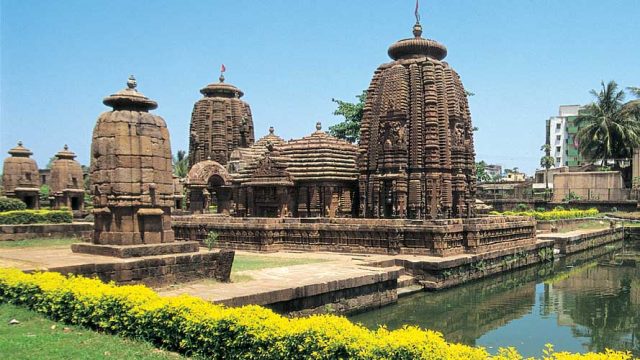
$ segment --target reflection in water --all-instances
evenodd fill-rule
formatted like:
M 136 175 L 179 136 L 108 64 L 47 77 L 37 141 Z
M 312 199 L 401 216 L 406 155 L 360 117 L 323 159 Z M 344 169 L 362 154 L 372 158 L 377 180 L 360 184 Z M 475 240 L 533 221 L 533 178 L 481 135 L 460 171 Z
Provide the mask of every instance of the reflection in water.
M 553 343 L 557 351 L 603 351 L 608 348 L 632 351 L 636 356 L 640 355 L 640 342 L 638 338 L 640 327 L 640 268 L 637 264 L 640 260 L 639 248 L 621 248 L 618 243 L 618 249 L 602 248 L 561 259 L 553 264 L 542 265 L 487 279 L 436 293 L 419 293 L 399 300 L 398 304 L 365 313 L 352 316 L 352 320 L 371 328 L 384 325 L 391 329 L 398 328 L 405 324 L 416 325 L 442 332 L 447 340 L 486 347 L 491 350 L 501 346 L 515 346 L 525 356 L 538 356 L 545 343 Z

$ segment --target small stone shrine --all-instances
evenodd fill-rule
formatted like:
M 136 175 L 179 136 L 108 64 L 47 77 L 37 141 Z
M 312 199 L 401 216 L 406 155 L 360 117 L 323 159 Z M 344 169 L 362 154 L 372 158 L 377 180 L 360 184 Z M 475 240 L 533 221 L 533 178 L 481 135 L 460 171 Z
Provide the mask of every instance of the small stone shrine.
M 16 146 L 8 151 L 11 156 L 4 160 L 3 169 L 2 180 L 5 196 L 19 199 L 25 203 L 28 209 L 39 209 L 39 201 L 40 181 L 37 162 L 29 157 L 33 154 L 29 149 L 24 147 L 20 140 Z
M 230 155 L 234 149 L 249 147 L 254 143 L 254 131 L 251 110 L 248 104 L 240 99 L 244 93 L 233 85 L 224 82 L 224 77 L 221 73 L 219 82 L 210 84 L 199 91 L 205 96 L 195 103 L 191 117 L 189 147 L 189 163 L 190 167 L 201 161 L 210 159 L 222 165 L 226 165 Z
M 112 107 L 113 111 L 105 112 L 100 116 L 94 129 L 91 150 L 90 176 L 94 200 L 94 215 L 95 221 L 92 245 L 76 244 L 74 251 L 95 253 L 115 254 L 119 252 L 108 249 L 113 246 L 137 246 L 155 244 L 153 248 L 140 248 L 142 253 L 148 254 L 198 251 L 198 244 L 191 242 L 175 243 L 173 231 L 171 227 L 171 208 L 174 204 L 174 190 L 169 133 L 164 120 L 161 117 L 148 113 L 158 105 L 136 90 L 136 80 L 130 76 L 127 88 L 104 99 L 104 104 Z
M 66 144 L 63 149 L 55 155 L 55 159 L 51 167 L 50 178 L 50 194 L 52 208 L 57 209 L 65 207 L 73 211 L 82 211 L 84 208 L 84 181 L 82 168 L 80 164 L 75 160 L 76 154 L 69 150 Z
M 413 28 L 413 38 L 398 41 L 389 47 L 388 54 L 394 61 L 380 66 L 375 72 L 367 93 L 361 128 L 359 171 L 360 175 L 360 216 L 372 218 L 394 218 L 427 219 L 474 217 L 475 195 L 475 165 L 473 138 L 473 131 L 467 97 L 459 75 L 443 60 L 447 54 L 447 48 L 438 42 L 422 37 L 422 26 L 417 21 Z

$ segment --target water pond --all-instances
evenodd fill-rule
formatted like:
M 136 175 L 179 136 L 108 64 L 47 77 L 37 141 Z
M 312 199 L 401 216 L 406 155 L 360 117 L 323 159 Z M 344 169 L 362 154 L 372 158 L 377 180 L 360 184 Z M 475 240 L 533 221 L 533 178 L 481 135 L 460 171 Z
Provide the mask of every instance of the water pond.
M 567 257 L 548 263 L 489 278 L 440 292 L 422 292 L 399 299 L 398 303 L 372 311 L 351 316 L 352 320 L 370 328 L 376 328 L 382 324 L 393 330 L 407 324 L 440 331 L 448 341 L 482 346 L 493 353 L 500 347 L 515 346 L 524 356 L 539 356 L 546 343 L 552 343 L 557 351 L 585 352 L 590 351 L 602 351 L 606 348 L 632 351 L 635 356 L 640 356 L 640 251 L 640 242 L 609 246 Z

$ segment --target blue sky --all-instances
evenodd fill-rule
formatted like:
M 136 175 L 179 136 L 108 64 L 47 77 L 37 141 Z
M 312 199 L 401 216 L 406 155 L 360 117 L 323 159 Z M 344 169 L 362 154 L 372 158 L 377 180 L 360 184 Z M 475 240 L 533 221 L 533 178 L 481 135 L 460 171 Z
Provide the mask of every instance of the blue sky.
M 62 1 L 0 0 L 0 150 L 4 153 L 20 139 L 32 150 L 41 168 L 66 142 L 84 164 L 88 163 L 92 129 L 99 114 L 110 109 L 102 104 L 102 98 L 123 88 L 129 74 L 136 74 L 139 90 L 160 104 L 154 112 L 167 120 L 174 152 L 188 147 L 188 126 L 193 105 L 201 96 L 199 89 L 218 79 L 220 63 L 227 65 L 226 80 L 242 89 L 253 112 L 257 138 L 265 134 L 271 124 L 284 139 L 303 136 L 313 131 L 317 120 L 326 127 L 341 120 L 331 114 L 335 108 L 330 99 L 355 100 L 355 95 L 367 88 L 376 67 L 390 60 L 385 52 L 393 41 L 411 36 L 414 0 L 329 0 L 287 0 L 182 1 L 66 0 Z M 479 129 L 475 138 L 477 159 L 533 172 L 541 155 L 539 149 L 544 140 L 545 119 L 557 113 L 560 104 L 582 104 L 590 101 L 589 89 L 598 88 L 600 81 L 616 80 L 621 86 L 640 86 L 640 49 L 638 45 L 640 0 L 591 1 L 587 0 L 454 0 L 424 1 L 420 4 L 424 35 L 444 43 L 450 52 L 446 60 L 458 71 L 467 89 L 477 94 L 470 99 L 473 122 Z

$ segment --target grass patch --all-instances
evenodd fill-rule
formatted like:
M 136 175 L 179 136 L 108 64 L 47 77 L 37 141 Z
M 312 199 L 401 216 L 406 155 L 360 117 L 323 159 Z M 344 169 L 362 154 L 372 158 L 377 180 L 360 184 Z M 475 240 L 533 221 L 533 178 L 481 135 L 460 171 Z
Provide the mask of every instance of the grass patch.
M 584 230 L 601 229 L 605 229 L 610 227 L 610 225 L 609 221 L 601 220 L 595 220 L 591 221 L 588 221 L 575 226 L 573 226 L 563 229 L 558 232 L 563 233 L 565 233 L 577 230 Z
M 0 241 L 0 249 L 15 248 L 25 248 L 48 247 L 55 247 L 68 246 L 73 243 L 82 242 L 83 240 L 79 238 L 33 238 L 35 239 L 30 239 L 11 241 Z
M 129 340 L 117 336 L 100 333 L 77 326 L 66 325 L 52 321 L 37 313 L 8 304 L 0 304 L 0 354 L 4 354 L 15 360 L 22 359 L 95 359 L 107 358 L 120 359 L 181 359 L 180 355 L 154 348 L 151 344 Z M 7 324 L 13 319 L 19 320 L 21 324 L 13 325 Z
M 233 262 L 232 273 L 249 270 L 256 270 L 268 268 L 284 267 L 289 266 L 306 264 L 317 263 L 327 261 L 326 259 L 314 258 L 284 258 L 242 254 L 236 254 Z

